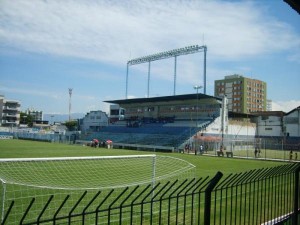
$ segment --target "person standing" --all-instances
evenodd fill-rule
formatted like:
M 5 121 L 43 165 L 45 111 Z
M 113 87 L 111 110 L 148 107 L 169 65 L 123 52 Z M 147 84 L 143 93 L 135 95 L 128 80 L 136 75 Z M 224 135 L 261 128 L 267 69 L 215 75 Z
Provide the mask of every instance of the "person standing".
M 203 154 L 204 153 L 203 146 L 204 145 L 200 145 L 200 154 Z

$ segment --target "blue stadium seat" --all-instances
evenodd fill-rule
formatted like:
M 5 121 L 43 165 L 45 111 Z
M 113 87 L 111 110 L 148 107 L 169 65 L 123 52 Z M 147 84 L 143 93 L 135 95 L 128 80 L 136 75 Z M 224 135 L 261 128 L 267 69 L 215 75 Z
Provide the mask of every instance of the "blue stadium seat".
M 194 127 L 190 126 L 190 121 L 181 121 L 177 123 L 175 121 L 171 121 L 171 123 L 151 122 L 142 123 L 139 127 L 129 127 L 123 124 L 118 125 L 118 123 L 113 124 L 115 125 L 105 127 L 99 132 L 90 134 L 84 138 L 87 140 L 91 140 L 95 138 L 104 141 L 109 139 L 116 143 L 136 144 L 145 145 L 153 145 L 164 146 L 177 147 L 184 143 L 188 138 L 207 126 L 213 121 L 207 119 L 203 119 L 198 121 L 198 127 Z

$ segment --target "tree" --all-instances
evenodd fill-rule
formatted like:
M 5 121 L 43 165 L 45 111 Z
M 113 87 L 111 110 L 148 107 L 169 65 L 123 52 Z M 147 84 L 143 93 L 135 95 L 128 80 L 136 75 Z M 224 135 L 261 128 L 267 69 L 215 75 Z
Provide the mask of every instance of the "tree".
M 33 125 L 33 118 L 34 120 L 33 116 L 28 114 L 24 112 L 21 112 L 20 115 L 20 124 L 25 124 L 29 127 L 32 127 Z
M 73 121 L 69 121 L 65 122 L 65 126 L 67 127 L 69 131 L 75 131 L 77 128 L 78 122 L 75 120 L 71 120 Z

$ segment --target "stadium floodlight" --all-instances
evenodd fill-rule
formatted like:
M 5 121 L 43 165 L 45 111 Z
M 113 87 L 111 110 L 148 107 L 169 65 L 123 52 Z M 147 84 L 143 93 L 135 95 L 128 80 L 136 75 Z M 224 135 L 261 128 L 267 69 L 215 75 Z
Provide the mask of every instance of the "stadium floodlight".
M 199 85 L 195 85 L 194 88 L 195 89 L 198 91 L 198 89 L 200 89 L 204 86 Z
M 182 48 L 171 50 L 154 54 L 130 60 L 127 63 L 128 66 L 144 63 L 159 60 L 169 58 L 177 56 L 190 54 L 198 52 L 203 50 L 206 51 L 206 46 L 202 46 L 194 45 L 193 46 L 189 46 Z
M 151 55 L 145 56 L 127 61 L 126 82 L 125 98 L 127 99 L 128 97 L 128 82 L 129 66 L 136 65 L 136 64 L 149 63 L 149 64 L 153 61 L 170 58 L 174 57 L 174 92 L 173 92 L 175 96 L 176 92 L 176 84 L 177 58 L 178 56 L 183 55 L 192 54 L 200 52 L 204 52 L 204 66 L 203 70 L 204 84 L 204 94 L 206 94 L 206 56 L 207 48 L 205 45 L 201 46 L 195 45 L 191 45 L 193 46 L 187 46 L 183 48 L 180 48 L 167 51 L 153 54 Z M 147 94 L 148 98 L 150 96 L 149 92 L 150 80 L 150 65 L 148 68 L 148 83 L 147 88 L 148 86 Z

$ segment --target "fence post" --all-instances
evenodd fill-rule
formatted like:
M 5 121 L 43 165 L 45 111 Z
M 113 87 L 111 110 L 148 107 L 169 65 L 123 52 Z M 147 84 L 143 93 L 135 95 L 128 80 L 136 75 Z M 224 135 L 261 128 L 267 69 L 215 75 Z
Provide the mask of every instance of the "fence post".
M 3 211 L 3 219 L 2 217 L 0 223 L 1 221 L 1 225 L 4 225 L 6 221 L 6 220 L 8 217 L 12 208 L 14 205 L 14 201 L 12 201 L 5 215 Z
M 299 184 L 300 186 L 299 181 L 300 167 L 298 164 L 298 168 L 295 171 L 295 182 L 294 199 L 294 205 L 293 220 L 292 218 L 293 223 L 291 224 L 295 225 L 298 225 L 298 218 L 299 202 Z
M 204 214 L 204 225 L 210 225 L 211 209 L 211 195 L 212 191 L 214 188 L 218 183 L 222 177 L 224 175 L 220 172 L 216 172 L 218 173 L 214 176 L 205 190 L 205 197 Z

